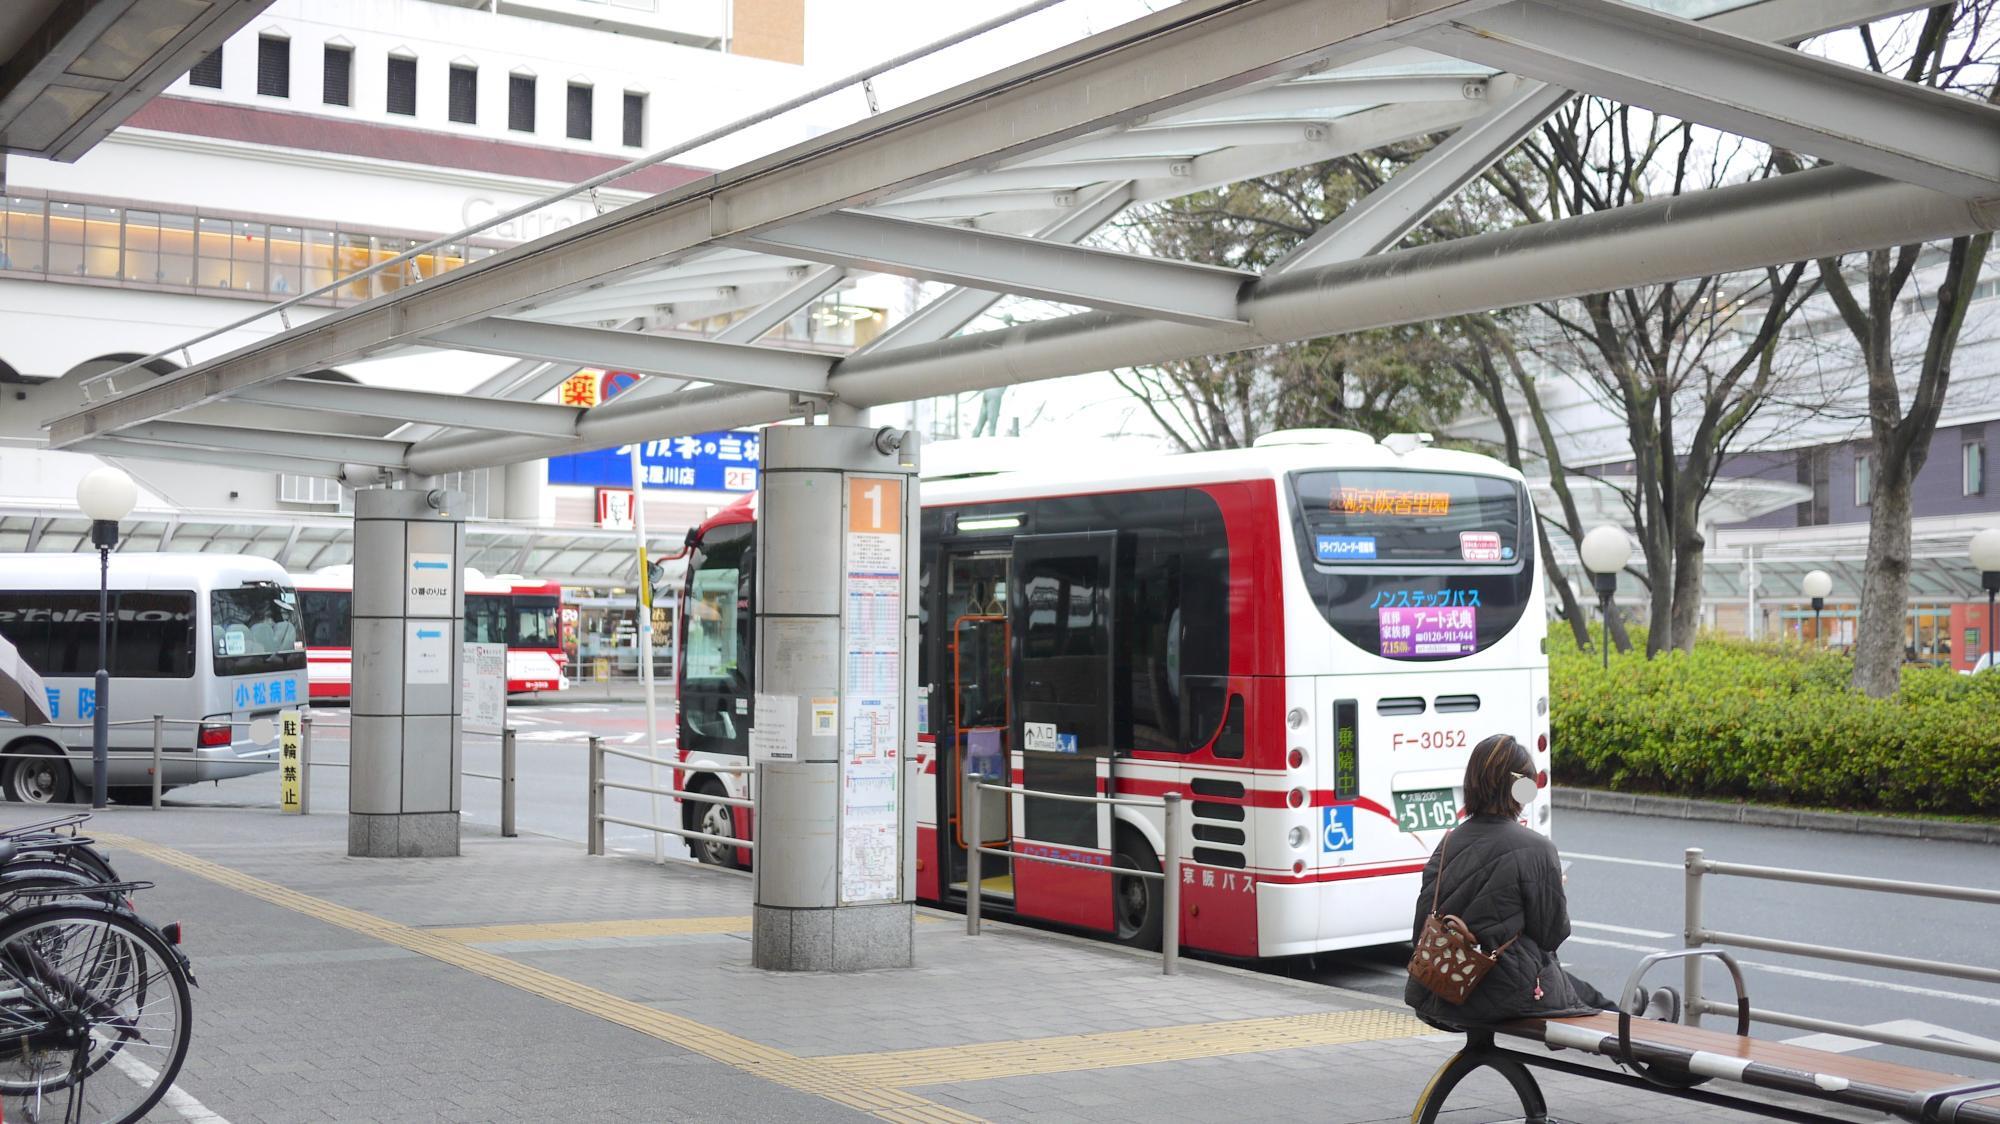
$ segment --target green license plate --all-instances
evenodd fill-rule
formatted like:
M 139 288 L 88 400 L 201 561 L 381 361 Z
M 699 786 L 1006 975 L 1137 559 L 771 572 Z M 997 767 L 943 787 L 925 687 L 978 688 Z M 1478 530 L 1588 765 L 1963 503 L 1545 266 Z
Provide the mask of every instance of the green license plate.
M 1448 829 L 1457 823 L 1458 815 L 1453 789 L 1439 789 L 1393 792 L 1394 808 L 1401 832 L 1416 832 Z

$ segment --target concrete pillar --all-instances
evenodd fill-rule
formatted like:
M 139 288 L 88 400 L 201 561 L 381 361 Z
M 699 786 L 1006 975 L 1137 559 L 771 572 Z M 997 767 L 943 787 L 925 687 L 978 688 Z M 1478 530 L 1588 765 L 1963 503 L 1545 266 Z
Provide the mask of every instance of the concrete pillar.
M 542 524 L 544 499 L 547 492 L 547 462 L 542 459 L 511 464 L 500 470 L 504 497 L 502 508 L 504 518 L 510 521 L 537 524 Z
M 460 655 L 463 607 L 464 496 L 441 490 L 369 488 L 355 492 L 349 855 L 364 857 L 424 857 L 458 855 L 461 796 Z
M 914 438 L 899 431 L 838 426 L 779 426 L 765 429 L 755 546 L 756 684 L 752 753 L 758 763 L 753 964 L 765 969 L 838 971 L 910 966 L 912 962 L 914 825 L 909 813 L 906 769 L 915 747 L 914 661 L 917 648 L 917 488 Z

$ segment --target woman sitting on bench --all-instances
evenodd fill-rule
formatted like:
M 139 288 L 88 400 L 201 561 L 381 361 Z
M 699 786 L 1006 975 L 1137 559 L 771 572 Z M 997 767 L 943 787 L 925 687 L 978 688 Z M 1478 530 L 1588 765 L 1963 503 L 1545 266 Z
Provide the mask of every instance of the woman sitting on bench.
M 1472 750 L 1464 780 L 1465 818 L 1435 849 L 1425 869 L 1415 911 L 1413 939 L 1420 935 L 1434 906 L 1440 915 L 1460 917 L 1487 952 L 1504 947 L 1496 964 L 1460 1006 L 1448 1002 L 1412 978 L 1406 985 L 1405 1001 L 1423 1021 L 1447 1030 L 1501 1023 L 1515 1018 L 1580 1016 L 1617 1008 L 1611 999 L 1561 966 L 1556 952 L 1571 933 L 1560 861 L 1554 842 L 1518 822 L 1519 815 L 1536 790 L 1535 767 L 1527 750 L 1515 738 L 1501 733 L 1482 740 Z M 1648 1015 L 1677 1019 L 1678 998 L 1668 989 L 1659 989 Z

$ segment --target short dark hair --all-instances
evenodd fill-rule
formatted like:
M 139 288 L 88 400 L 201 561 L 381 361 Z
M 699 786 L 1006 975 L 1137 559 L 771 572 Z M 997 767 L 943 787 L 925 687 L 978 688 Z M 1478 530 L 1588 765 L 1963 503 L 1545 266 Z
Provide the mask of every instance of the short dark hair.
M 1517 775 L 1534 776 L 1534 766 L 1527 750 L 1511 735 L 1495 734 L 1479 742 L 1473 749 L 1468 761 L 1464 781 L 1466 815 L 1486 814 L 1515 817 L 1522 806 L 1514 800 L 1510 789 Z

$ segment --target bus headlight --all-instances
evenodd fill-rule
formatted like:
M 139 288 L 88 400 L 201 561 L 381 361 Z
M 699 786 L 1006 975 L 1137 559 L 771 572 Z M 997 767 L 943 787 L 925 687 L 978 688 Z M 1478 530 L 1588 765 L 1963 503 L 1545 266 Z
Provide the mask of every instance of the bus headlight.
M 1302 825 L 1295 825 L 1288 831 L 1288 842 L 1293 849 L 1301 849 L 1305 847 L 1309 836 L 1308 830 Z

